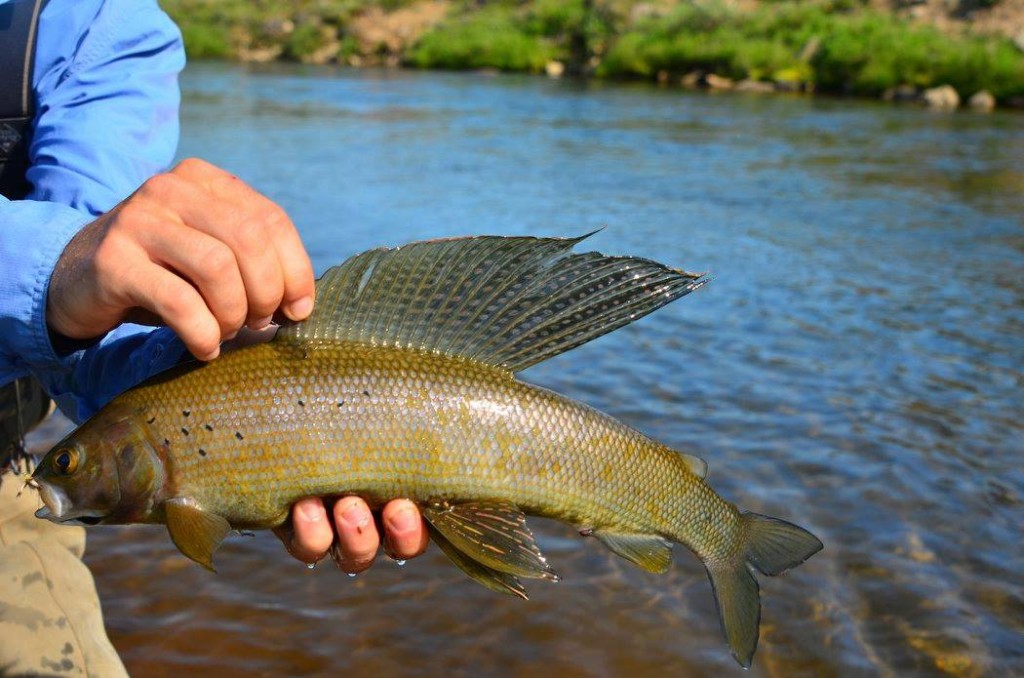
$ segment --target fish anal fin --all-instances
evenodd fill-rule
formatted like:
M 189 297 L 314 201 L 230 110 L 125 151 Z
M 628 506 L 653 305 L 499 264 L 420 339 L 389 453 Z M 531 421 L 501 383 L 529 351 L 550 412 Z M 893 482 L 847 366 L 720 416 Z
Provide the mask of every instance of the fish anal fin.
M 513 504 L 500 502 L 470 502 L 459 504 L 432 504 L 423 508 L 423 513 L 429 524 L 446 539 L 457 550 L 481 564 L 493 570 L 527 578 L 540 578 L 557 581 L 559 577 L 548 564 L 537 546 L 533 536 L 526 524 L 525 515 Z
M 164 502 L 166 522 L 171 539 L 183 554 L 211 571 L 215 572 L 212 562 L 213 555 L 232 528 L 226 519 L 217 514 L 203 510 L 191 500 L 183 498 L 176 498 Z
M 658 535 L 612 532 L 610 531 L 595 530 L 590 532 L 588 536 L 594 536 L 613 552 L 648 572 L 657 573 L 665 573 L 671 565 L 671 542 L 665 538 Z
M 445 555 L 467 575 L 472 579 L 490 590 L 500 593 L 519 597 L 528 601 L 528 596 L 520 581 L 516 576 L 487 567 L 465 554 L 454 546 L 434 527 L 428 523 L 428 529 L 431 537 Z

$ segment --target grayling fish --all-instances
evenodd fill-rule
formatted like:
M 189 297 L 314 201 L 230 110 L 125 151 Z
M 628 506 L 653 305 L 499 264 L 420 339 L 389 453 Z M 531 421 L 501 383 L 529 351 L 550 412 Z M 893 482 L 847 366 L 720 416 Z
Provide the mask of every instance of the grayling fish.
M 670 449 L 591 407 L 515 379 L 514 373 L 618 328 L 701 286 L 703 278 L 644 259 L 569 252 L 579 240 L 479 237 L 417 243 L 366 252 L 327 272 L 318 282 L 316 308 L 309 320 L 283 328 L 272 342 L 243 348 L 207 364 L 182 366 L 122 395 L 56 446 L 34 473 L 46 505 L 39 515 L 61 523 L 165 523 L 181 552 L 211 569 L 213 553 L 230 530 L 272 528 L 286 521 L 291 504 L 303 496 L 360 495 L 375 507 L 400 496 L 417 502 L 428 522 L 432 539 L 468 575 L 492 590 L 526 597 L 519 577 L 556 579 L 525 524 L 525 514 L 548 516 L 580 526 L 620 556 L 653 573 L 668 570 L 673 542 L 685 545 L 705 564 L 713 586 L 724 631 L 736 660 L 748 667 L 757 644 L 760 607 L 755 571 L 774 576 L 803 562 L 823 547 L 813 535 L 791 523 L 735 509 L 705 483 L 706 464 L 699 458 Z

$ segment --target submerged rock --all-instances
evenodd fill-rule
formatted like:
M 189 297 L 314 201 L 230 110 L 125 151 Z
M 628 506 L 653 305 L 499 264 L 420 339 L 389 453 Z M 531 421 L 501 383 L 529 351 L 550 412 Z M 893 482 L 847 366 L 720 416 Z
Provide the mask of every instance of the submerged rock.
M 772 83 L 750 79 L 745 79 L 736 84 L 735 91 L 761 93 L 770 93 L 775 91 L 775 87 Z
M 680 83 L 684 88 L 691 89 L 695 89 L 701 86 L 704 78 L 704 73 L 698 70 L 696 71 L 692 71 L 682 76 Z
M 734 81 L 730 78 L 718 75 L 713 73 L 708 73 L 704 79 L 706 84 L 710 89 L 725 90 L 732 89 L 734 86 Z
M 922 101 L 927 107 L 938 110 L 953 110 L 960 106 L 960 98 L 958 92 L 951 86 L 947 85 L 943 85 L 938 87 L 927 89 L 922 93 Z
M 993 110 L 997 104 L 994 96 L 986 90 L 982 90 L 969 97 L 968 106 L 973 110 L 981 112 L 989 112 Z

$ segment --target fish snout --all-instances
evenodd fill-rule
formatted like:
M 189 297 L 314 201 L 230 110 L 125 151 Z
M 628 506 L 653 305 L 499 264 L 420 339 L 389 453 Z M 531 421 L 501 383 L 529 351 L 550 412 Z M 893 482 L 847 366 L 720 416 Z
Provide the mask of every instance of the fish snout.
M 65 492 L 60 488 L 55 487 L 43 481 L 38 483 L 38 490 L 44 506 L 39 509 L 35 512 L 36 517 L 50 520 L 54 522 L 61 522 L 62 517 L 65 515 L 70 507 L 70 502 Z

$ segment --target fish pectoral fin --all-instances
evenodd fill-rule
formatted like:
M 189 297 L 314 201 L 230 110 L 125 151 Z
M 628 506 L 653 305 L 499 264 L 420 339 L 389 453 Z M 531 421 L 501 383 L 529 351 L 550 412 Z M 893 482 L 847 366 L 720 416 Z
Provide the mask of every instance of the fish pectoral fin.
M 596 530 L 590 533 L 616 554 L 645 570 L 654 573 L 665 573 L 671 564 L 671 549 L 672 545 L 670 541 L 658 535 L 623 533 Z
M 500 593 L 519 597 L 528 600 L 526 592 L 520 581 L 516 576 L 490 568 L 480 563 L 459 550 L 434 527 L 428 523 L 428 529 L 431 537 L 445 555 L 465 573 L 471 578 L 490 590 Z
M 472 502 L 455 505 L 433 504 L 423 508 L 423 513 L 429 524 L 449 542 L 454 549 L 492 570 L 526 578 L 542 578 L 557 582 L 558 576 L 548 564 L 537 546 L 533 536 L 526 524 L 526 516 L 514 504 L 499 502 L 483 503 Z
M 172 540 L 182 553 L 211 571 L 215 572 L 212 562 L 213 555 L 231 529 L 227 520 L 218 514 L 206 511 L 196 505 L 194 501 L 186 498 L 176 498 L 164 502 L 167 527 Z

